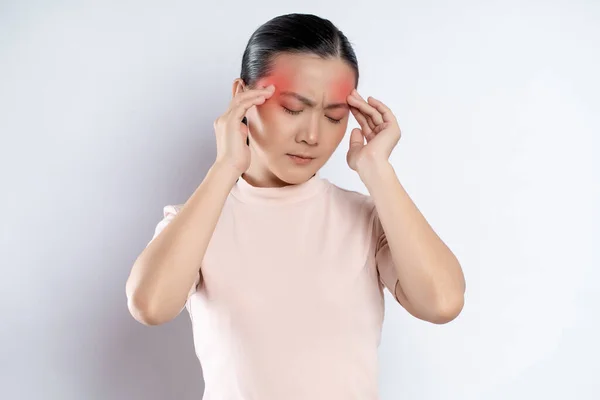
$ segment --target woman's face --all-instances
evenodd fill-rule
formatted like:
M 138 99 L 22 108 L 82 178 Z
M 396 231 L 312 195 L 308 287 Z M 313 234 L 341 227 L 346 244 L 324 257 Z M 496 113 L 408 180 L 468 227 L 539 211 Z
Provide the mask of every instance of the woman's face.
M 255 84 L 257 88 L 275 84 L 275 92 L 265 103 L 251 108 L 246 114 L 250 133 L 251 159 L 250 167 L 245 174 L 253 184 L 264 186 L 282 186 L 301 183 L 311 178 L 326 162 L 340 143 L 347 129 L 349 114 L 349 109 L 346 99 L 355 87 L 355 73 L 345 62 L 337 58 L 323 59 L 317 56 L 303 54 L 299 55 L 283 54 L 274 59 L 272 73 Z

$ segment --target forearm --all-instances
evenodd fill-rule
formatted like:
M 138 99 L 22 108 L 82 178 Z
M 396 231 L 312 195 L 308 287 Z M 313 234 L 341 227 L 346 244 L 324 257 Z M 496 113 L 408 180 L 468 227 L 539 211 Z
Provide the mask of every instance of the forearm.
M 412 311 L 428 320 L 437 321 L 445 319 L 451 319 L 460 312 L 464 299 L 465 283 L 463 273 L 457 258 L 433 230 L 400 183 L 391 165 L 387 162 L 371 161 L 363 161 L 360 175 L 374 201 L 391 253 L 401 290 Z
M 153 325 L 163 323 L 175 317 L 181 310 L 187 299 L 187 295 L 197 277 L 204 255 L 216 226 L 226 199 L 238 176 L 232 168 L 219 164 L 214 164 L 202 182 L 174 218 L 152 242 L 143 250 L 134 263 L 126 287 L 129 307 L 133 316 L 141 322 Z

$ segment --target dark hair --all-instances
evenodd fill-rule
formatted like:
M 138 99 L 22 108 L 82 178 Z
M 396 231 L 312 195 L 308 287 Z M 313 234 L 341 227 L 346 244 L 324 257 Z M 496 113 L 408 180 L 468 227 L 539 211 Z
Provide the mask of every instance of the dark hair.
M 355 72 L 355 88 L 358 84 L 359 72 L 356 55 L 347 37 L 329 20 L 310 14 L 302 14 L 294 13 L 275 17 L 262 25 L 251 35 L 243 55 L 240 77 L 248 87 L 253 87 L 256 81 L 270 74 L 274 58 L 281 53 L 303 54 L 302 53 L 314 54 L 324 58 L 338 57 L 345 61 Z M 249 136 L 246 143 L 249 144 Z
M 295 13 L 275 17 L 262 25 L 253 33 L 248 42 L 242 58 L 242 64 L 240 76 L 248 87 L 253 87 L 257 80 L 270 74 L 272 67 L 272 60 L 281 53 L 290 53 L 297 54 L 306 53 L 318 55 L 323 58 L 338 57 L 345 61 L 355 72 L 355 86 L 357 86 L 359 73 L 357 60 L 353 49 L 347 37 L 330 21 L 311 14 L 301 14 Z

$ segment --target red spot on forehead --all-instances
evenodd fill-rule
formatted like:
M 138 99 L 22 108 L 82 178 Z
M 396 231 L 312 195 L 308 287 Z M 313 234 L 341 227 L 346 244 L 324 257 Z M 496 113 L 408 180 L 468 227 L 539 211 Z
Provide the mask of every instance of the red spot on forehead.
M 269 76 L 260 79 L 257 83 L 257 87 L 259 88 L 268 86 L 272 84 L 275 85 L 275 94 L 276 94 L 282 91 L 297 91 L 299 88 L 294 83 L 294 71 L 291 66 L 283 65 L 277 65 Z M 353 74 L 349 73 L 335 78 L 328 86 L 326 89 L 328 93 L 327 94 L 328 102 L 345 102 L 347 97 L 351 93 L 355 86 L 355 78 Z
M 340 100 L 344 101 L 354 88 L 354 84 L 353 80 L 349 79 L 340 79 L 339 81 L 333 84 L 330 90 L 333 95 L 335 100 L 340 101 Z
M 289 90 L 292 83 L 292 71 L 288 68 L 281 66 L 277 66 L 274 70 L 270 75 L 266 77 L 261 79 L 257 82 L 259 88 L 268 86 L 272 84 L 275 86 L 275 93 L 284 90 Z

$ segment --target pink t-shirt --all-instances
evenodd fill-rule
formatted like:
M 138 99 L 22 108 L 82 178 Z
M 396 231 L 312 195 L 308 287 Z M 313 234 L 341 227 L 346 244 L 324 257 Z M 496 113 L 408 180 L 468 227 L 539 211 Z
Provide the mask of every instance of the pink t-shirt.
M 192 322 L 195 348 L 203 370 L 205 386 L 204 400 L 378 400 L 378 349 L 384 315 L 384 286 L 393 293 L 397 281 L 389 249 L 371 197 L 340 188 L 317 174 L 306 183 L 280 188 L 257 188 L 240 178 L 228 197 L 206 252 L 197 281 L 190 293 L 186 306 Z M 181 206 L 167 206 L 164 210 L 164 219 L 158 224 L 154 237 L 171 221 Z

